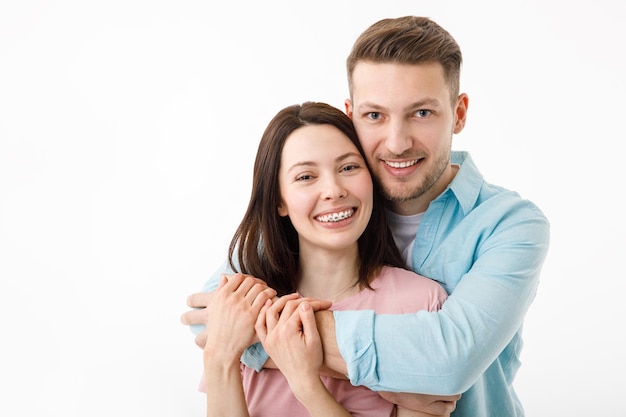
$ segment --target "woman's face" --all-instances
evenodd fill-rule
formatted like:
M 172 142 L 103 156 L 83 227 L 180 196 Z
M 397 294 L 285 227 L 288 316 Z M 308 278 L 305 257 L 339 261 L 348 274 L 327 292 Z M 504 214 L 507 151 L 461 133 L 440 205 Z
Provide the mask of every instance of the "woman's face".
M 299 235 L 300 250 L 310 247 L 334 250 L 346 248 L 356 243 L 368 224 L 371 215 L 373 203 L 373 189 L 372 180 L 365 162 L 355 145 L 338 129 L 331 125 L 309 125 L 297 129 L 287 139 L 282 151 L 279 181 L 281 200 L 278 210 L 279 216 L 288 216 Z

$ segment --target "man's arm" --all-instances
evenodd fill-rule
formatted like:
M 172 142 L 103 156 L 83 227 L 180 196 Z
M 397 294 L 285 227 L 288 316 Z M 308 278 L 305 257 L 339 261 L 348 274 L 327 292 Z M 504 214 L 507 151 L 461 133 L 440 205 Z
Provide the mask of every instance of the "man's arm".
M 414 392 L 438 395 L 453 395 L 467 390 L 497 357 L 520 328 L 525 314 L 535 295 L 541 267 L 547 251 L 549 228 L 545 218 L 535 217 L 515 221 L 507 225 L 506 230 L 495 234 L 482 246 L 472 267 L 464 274 L 440 311 L 398 315 L 375 314 L 371 311 L 342 311 L 331 313 L 316 313 L 325 356 L 325 364 L 339 373 L 348 374 L 353 385 L 364 385 L 379 391 Z
M 335 332 L 335 320 L 332 311 L 327 310 L 323 310 L 315 313 L 316 320 L 319 334 L 322 341 L 322 346 L 324 353 L 324 361 L 322 373 L 326 375 L 346 379 L 348 373 L 346 364 L 340 353 Z

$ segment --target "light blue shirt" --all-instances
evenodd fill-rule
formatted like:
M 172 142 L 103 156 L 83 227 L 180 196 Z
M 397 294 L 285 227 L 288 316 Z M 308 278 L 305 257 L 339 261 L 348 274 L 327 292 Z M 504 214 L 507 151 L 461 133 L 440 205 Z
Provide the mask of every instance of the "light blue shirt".
M 453 417 L 519 417 L 525 414 L 511 384 L 520 365 L 519 357 L 522 346 L 521 331 L 524 317 L 536 294 L 541 267 L 547 254 L 549 239 L 549 222 L 537 207 L 514 192 L 486 183 L 467 152 L 453 152 L 451 162 L 461 166 L 450 186 L 430 204 L 419 226 L 412 254 L 412 262 L 415 272 L 439 281 L 450 295 L 440 311 L 400 315 L 375 314 L 371 311 L 334 311 L 338 346 L 347 366 L 349 378 L 354 385 L 364 385 L 375 390 L 421 393 L 439 395 L 463 393 Z M 258 343 L 246 351 L 241 360 L 259 370 L 268 357 Z M 205 285 L 204 290 L 209 291 L 217 287 L 219 271 Z
M 419 226 L 412 254 L 414 271 L 439 281 L 450 295 L 440 311 L 401 315 L 376 315 L 370 311 L 335 312 L 336 332 L 340 352 L 347 364 L 350 380 L 355 385 L 365 385 L 376 390 L 401 391 L 446 395 L 463 393 L 452 416 L 474 417 L 493 416 L 519 417 L 525 414 L 511 384 L 520 365 L 519 357 L 522 346 L 521 330 L 524 317 L 536 294 L 540 272 L 549 246 L 549 223 L 541 211 L 532 203 L 521 198 L 517 193 L 486 183 L 467 152 L 453 152 L 452 162 L 461 166 L 450 186 L 430 204 Z

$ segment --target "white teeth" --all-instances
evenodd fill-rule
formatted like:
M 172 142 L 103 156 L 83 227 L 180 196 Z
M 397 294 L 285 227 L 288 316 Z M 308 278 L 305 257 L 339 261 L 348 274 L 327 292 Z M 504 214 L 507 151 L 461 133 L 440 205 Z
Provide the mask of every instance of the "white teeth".
M 413 161 L 393 162 L 389 161 L 385 161 L 386 164 L 394 168 L 405 168 L 413 165 L 417 163 L 419 161 L 417 160 L 411 160 Z
M 337 222 L 345 219 L 350 217 L 354 214 L 354 210 L 350 209 L 345 211 L 334 213 L 329 214 L 316 217 L 317 220 L 321 222 Z

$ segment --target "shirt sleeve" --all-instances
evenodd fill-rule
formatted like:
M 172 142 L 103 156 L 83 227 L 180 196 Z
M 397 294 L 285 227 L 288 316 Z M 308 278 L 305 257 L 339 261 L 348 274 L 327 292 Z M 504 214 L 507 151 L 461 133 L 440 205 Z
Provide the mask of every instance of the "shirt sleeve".
M 477 237 L 476 257 L 470 268 L 465 270 L 453 291 L 438 312 L 421 311 L 413 314 L 375 314 L 371 311 L 334 311 L 338 348 L 347 365 L 348 375 L 353 385 L 364 385 L 375 390 L 422 393 L 436 395 L 450 395 L 465 392 L 498 356 L 521 327 L 525 315 L 536 293 L 541 267 L 547 253 L 550 226 L 544 216 L 536 216 L 519 219 L 505 219 L 487 238 Z
M 245 350 L 241 357 L 241 362 L 253 369 L 260 371 L 269 357 L 260 343 L 256 343 Z M 213 291 L 218 287 L 220 280 L 222 274 L 230 274 L 235 272 L 230 267 L 227 261 L 224 261 L 222 265 L 215 271 L 202 287 L 201 292 L 209 292 Z M 204 330 L 205 325 L 193 324 L 190 327 L 192 332 L 197 335 Z

